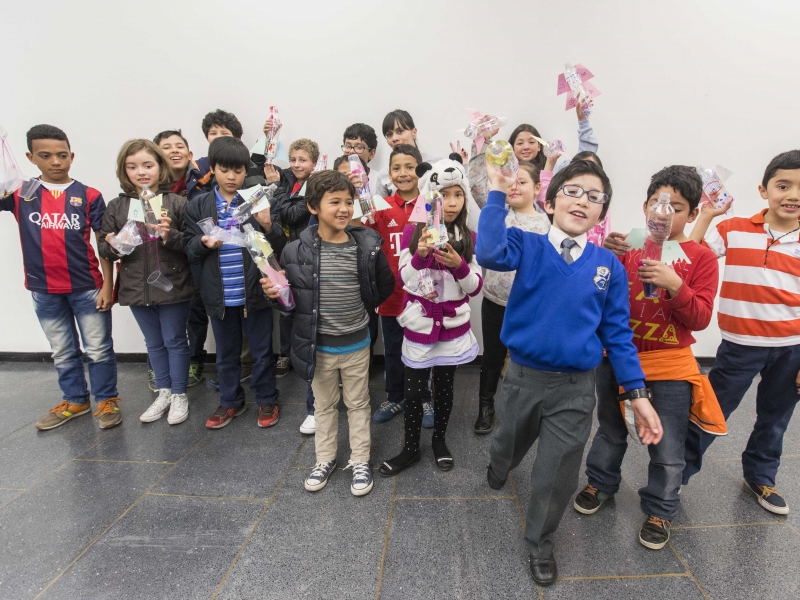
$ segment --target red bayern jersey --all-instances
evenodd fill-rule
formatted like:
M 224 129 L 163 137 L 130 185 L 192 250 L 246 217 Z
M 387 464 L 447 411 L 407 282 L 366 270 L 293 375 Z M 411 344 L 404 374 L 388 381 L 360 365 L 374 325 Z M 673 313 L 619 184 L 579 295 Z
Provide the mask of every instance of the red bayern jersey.
M 374 225 L 366 224 L 378 232 L 383 240 L 382 249 L 387 258 L 393 273 L 397 278 L 401 248 L 401 238 L 409 217 L 414 207 L 415 199 L 407 202 L 398 193 L 384 199 L 392 208 L 376 212 Z M 378 314 L 384 316 L 397 316 L 402 312 L 405 293 L 402 285 L 398 283 L 392 295 L 382 304 L 377 309 Z
M 23 256 L 26 288 L 31 291 L 58 294 L 64 294 L 89 291 L 102 287 L 103 281 L 98 259 L 91 242 L 92 230 L 100 230 L 105 209 L 105 202 L 99 191 L 74 180 L 65 190 L 49 190 L 43 185 L 37 191 L 34 198 L 21 198 L 19 191 L 0 199 L 0 210 L 13 211 L 17 220 Z
M 634 342 L 638 352 L 687 347 L 696 342 L 691 332 L 704 330 L 711 321 L 714 302 L 718 286 L 718 261 L 714 253 L 704 246 L 690 240 L 679 243 L 690 262 L 680 260 L 671 265 L 684 282 L 674 298 L 669 298 L 669 293 L 661 289 L 660 298 L 645 298 L 642 284 L 638 277 L 638 271 L 642 250 L 636 249 L 629 251 L 620 259 L 625 267 L 629 282 L 630 326 L 634 335 Z

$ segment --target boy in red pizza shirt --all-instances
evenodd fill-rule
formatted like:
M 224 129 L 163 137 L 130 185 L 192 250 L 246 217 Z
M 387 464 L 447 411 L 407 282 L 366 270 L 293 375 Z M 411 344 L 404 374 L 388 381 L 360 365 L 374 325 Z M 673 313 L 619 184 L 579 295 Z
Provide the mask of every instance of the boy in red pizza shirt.
M 389 169 L 389 176 L 397 191 L 384 199 L 393 208 L 375 212 L 375 225 L 366 223 L 380 234 L 383 240 L 382 249 L 396 278 L 398 273 L 402 234 L 419 193 L 416 168 L 422 161 L 422 157 L 418 149 L 411 145 L 402 144 L 394 148 L 390 156 Z M 401 358 L 403 338 L 403 329 L 397 322 L 397 316 L 402 312 L 405 293 L 402 285 L 397 285 L 394 292 L 377 310 L 379 316 L 383 335 L 385 367 L 385 387 L 387 394 L 387 399 L 373 415 L 373 421 L 378 423 L 385 422 L 404 409 L 404 365 Z M 433 413 L 429 397 L 424 404 L 425 413 Z
M 684 226 L 697 218 L 703 183 L 693 167 L 671 166 L 661 170 L 652 177 L 644 207 L 645 214 L 663 192 L 670 194 L 670 203 L 675 211 L 669 241 L 678 242 L 688 261 L 680 258 L 671 265 L 641 258 L 642 249 L 630 249 L 623 235 L 612 233 L 605 246 L 619 254 L 629 277 L 630 322 L 647 386 L 653 392 L 652 403 L 661 420 L 664 436 L 659 444 L 647 446 L 650 456 L 647 485 L 639 490 L 642 511 L 648 516 L 639 532 L 640 543 L 651 549 L 662 549 L 669 540 L 672 521 L 679 507 L 681 479 L 684 466 L 684 450 L 692 405 L 703 399 L 716 403 L 716 397 L 701 376 L 692 352 L 693 332 L 705 329 L 710 323 L 718 281 L 718 267 L 715 253 L 690 239 L 684 233 Z M 627 430 L 617 398 L 619 390 L 608 359 L 604 358 L 596 370 L 599 427 L 587 459 L 588 484 L 575 498 L 574 509 L 583 514 L 594 514 L 604 502 L 618 491 L 621 479 L 621 466 L 627 446 Z M 662 289 L 659 298 L 645 298 L 642 282 L 651 283 Z

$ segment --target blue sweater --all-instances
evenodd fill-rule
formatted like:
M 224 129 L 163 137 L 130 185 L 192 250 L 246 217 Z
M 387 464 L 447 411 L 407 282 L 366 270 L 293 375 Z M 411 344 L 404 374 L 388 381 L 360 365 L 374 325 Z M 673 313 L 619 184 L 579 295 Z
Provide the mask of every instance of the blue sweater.
M 506 194 L 492 190 L 480 215 L 476 249 L 477 260 L 482 267 L 497 271 L 517 271 L 508 301 L 500 338 L 508 348 L 513 362 L 539 370 L 562 372 L 591 371 L 601 362 L 605 347 L 618 381 L 626 391 L 644 387 L 644 375 L 640 366 L 629 323 L 630 314 L 627 276 L 621 263 L 612 252 L 588 243 L 581 256 L 569 266 L 549 241 L 548 236 L 506 227 Z

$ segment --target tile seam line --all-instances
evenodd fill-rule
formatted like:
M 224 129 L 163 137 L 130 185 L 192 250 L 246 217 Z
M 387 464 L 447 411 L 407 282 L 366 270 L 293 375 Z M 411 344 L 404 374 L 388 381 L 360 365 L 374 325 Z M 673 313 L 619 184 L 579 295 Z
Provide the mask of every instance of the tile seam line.
M 40 479 L 35 482 L 13 498 L 2 505 L 0 507 L 1 508 L 23 496 L 31 490 L 47 480 L 69 464 L 76 461 L 81 456 L 98 445 L 112 434 L 109 431 L 92 445 L 76 456 L 71 458 L 55 468 Z
M 473 497 L 398 497 L 393 500 L 397 501 L 481 501 L 504 500 L 513 500 L 515 496 L 477 496 Z
M 384 572 L 385 561 L 388 549 L 388 544 L 390 535 L 391 525 L 398 481 L 397 477 L 394 477 L 394 483 L 391 501 L 390 502 L 389 512 L 387 520 L 387 524 L 384 538 L 384 542 L 379 569 L 375 600 L 379 600 L 382 584 L 382 580 Z
M 307 437 L 303 442 L 293 458 L 292 462 L 286 470 L 283 476 L 265 505 L 245 540 L 226 571 L 210 598 L 210 600 L 214 600 L 220 592 L 230 574 L 247 546 L 255 531 L 260 524 L 275 498 L 282 487 L 288 476 L 291 471 L 291 465 L 300 455 L 311 438 Z
M 671 528 L 673 531 L 680 530 L 707 529 L 715 528 L 734 527 L 781 525 L 786 522 L 781 520 L 777 520 L 775 521 L 740 523 L 710 524 L 711 525 L 697 525 L 675 526 Z
M 129 512 L 157 485 L 188 456 L 202 442 L 210 436 L 207 432 L 206 435 L 202 436 L 177 463 L 171 466 L 126 509 L 105 529 L 93 540 L 52 580 L 32 599 L 37 600 L 51 587 L 89 551 L 92 546 L 96 543 Z M 68 462 L 75 462 L 76 457 Z
M 561 577 L 556 578 L 559 581 L 589 581 L 600 580 L 623 579 L 643 579 L 669 577 L 691 577 L 690 573 L 686 572 L 684 573 L 664 573 L 650 574 L 628 575 L 614 575 L 592 576 L 583 576 Z
M 680 562 L 685 569 L 687 573 L 690 577 L 706 600 L 710 600 L 710 598 L 706 592 L 681 556 L 679 554 L 674 547 L 671 541 L 668 541 L 668 545 L 676 557 Z
M 83 462 L 95 462 L 118 463 L 140 464 L 163 465 L 176 465 L 176 462 L 164 461 L 148 461 L 130 460 L 122 459 L 118 460 L 114 459 L 104 459 L 82 458 L 76 458 L 72 460 Z
M 230 497 L 218 496 L 202 495 L 180 494 L 150 492 L 146 492 L 146 495 L 158 497 L 172 497 L 177 498 L 200 499 L 220 500 L 227 501 L 243 501 L 257 503 L 266 503 L 270 500 L 266 498 Z

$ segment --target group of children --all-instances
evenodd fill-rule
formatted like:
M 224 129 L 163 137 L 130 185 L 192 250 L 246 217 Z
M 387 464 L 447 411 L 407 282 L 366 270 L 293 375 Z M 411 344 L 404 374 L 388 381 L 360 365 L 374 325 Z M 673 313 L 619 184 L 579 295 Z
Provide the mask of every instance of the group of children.
M 768 207 L 751 218 L 732 217 L 710 226 L 726 209 L 705 196 L 696 169 L 675 164 L 653 174 L 643 205 L 644 214 L 666 192 L 675 212 L 669 237 L 681 256 L 671 263 L 642 259 L 642 249 L 615 232 L 598 248 L 586 236 L 607 215 L 613 191 L 588 120 L 578 106 L 580 152 L 573 157 L 545 157 L 537 129 L 527 124 L 514 129 L 510 141 L 520 165 L 514 177 L 487 166 L 480 146 L 439 159 L 421 152 L 413 119 L 405 110 L 390 112 L 381 130 L 392 150 L 387 168 L 379 173 L 369 167 L 378 146 L 375 130 L 361 123 L 347 127 L 334 169 L 315 172 L 320 147 L 305 137 L 289 145 L 289 169 L 280 169 L 247 151 L 237 117 L 219 110 L 204 117 L 203 131 L 210 144 L 207 158 L 195 160 L 179 130 L 124 143 L 116 164 L 122 193 L 106 205 L 99 192 L 69 177 L 73 155 L 65 132 L 45 124 L 28 131 L 28 159 L 41 170 L 41 187 L 28 198 L 20 190 L 0 200 L 0 209 L 14 211 L 22 244 L 26 284 L 52 351 L 64 400 L 35 425 L 42 430 L 53 429 L 91 410 L 79 339 L 83 342 L 101 429 L 121 423 L 110 315 L 113 302 L 129 306 L 145 337 L 156 400 L 139 419 L 177 424 L 188 417 L 187 389 L 202 380 L 208 322 L 214 332 L 220 405 L 206 421 L 210 429 L 223 427 L 246 410 L 243 382 L 249 380 L 258 405 L 258 427 L 273 427 L 279 419 L 277 380 L 293 368 L 308 383 L 307 414 L 300 431 L 315 435 L 316 463 L 304 483 L 312 493 L 325 487 L 337 466 L 338 400 L 343 397 L 349 420 L 351 492 L 360 497 L 372 490 L 369 365 L 379 326 L 384 343 L 386 400 L 371 418 L 379 424 L 404 411 L 404 436 L 399 454 L 380 463 L 379 474 L 389 478 L 420 461 L 421 428 L 432 428 L 433 463 L 444 472 L 456 463 L 446 443 L 457 366 L 472 362 L 480 351 L 471 327 L 470 300 L 482 291 L 483 350 L 475 433 L 493 432 L 487 485 L 499 490 L 538 438 L 525 531 L 533 580 L 544 586 L 557 580 L 553 536 L 575 490 L 595 407 L 600 424 L 586 461 L 587 485 L 573 500 L 575 510 L 590 516 L 618 491 L 629 434 L 649 449 L 648 484 L 639 491 L 645 519 L 638 536 L 644 546 L 658 550 L 667 544 L 682 488 L 701 467 L 703 454 L 719 432 L 704 429 L 698 406 L 718 402 L 724 419 L 732 414 L 758 373 L 757 420 L 742 458 L 745 484 L 767 511 L 786 515 L 789 507 L 774 486 L 785 432 L 800 393 L 800 151 L 784 152 L 770 161 L 759 190 Z M 280 304 L 277 284 L 262 274 L 247 250 L 204 233 L 204 219 L 229 232 L 245 224 L 234 216 L 243 188 L 272 182 L 278 187 L 269 207 L 246 220 L 276 251 L 296 300 L 292 310 Z M 705 381 L 692 354 L 693 333 L 709 326 L 717 289 L 719 256 L 727 257 L 718 310 L 722 338 L 715 364 Z M 148 188 L 161 197 L 158 224 L 139 225 L 143 243 L 123 256 L 111 242 L 142 207 L 139 197 Z M 353 218 L 361 180 L 349 169 L 351 155 L 358 156 L 371 184 L 390 207 L 374 213 L 374 222 Z M 440 193 L 448 243 L 437 244 L 426 224 L 409 220 L 418 200 L 433 190 Z M 272 351 L 273 310 L 280 311 L 280 354 Z M 173 284 L 168 292 L 150 283 L 158 270 Z M 662 290 L 656 298 L 644 294 L 644 283 Z M 91 246 L 91 231 L 97 238 L 99 259 Z

